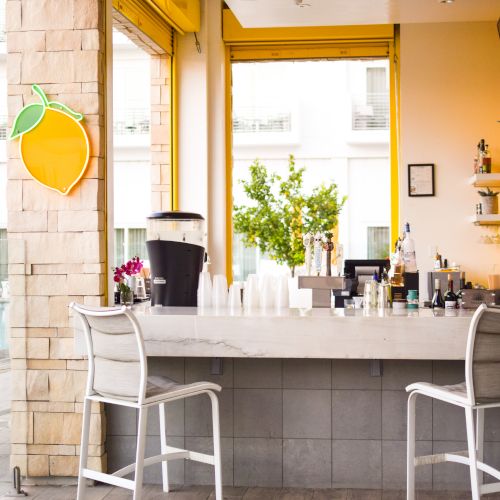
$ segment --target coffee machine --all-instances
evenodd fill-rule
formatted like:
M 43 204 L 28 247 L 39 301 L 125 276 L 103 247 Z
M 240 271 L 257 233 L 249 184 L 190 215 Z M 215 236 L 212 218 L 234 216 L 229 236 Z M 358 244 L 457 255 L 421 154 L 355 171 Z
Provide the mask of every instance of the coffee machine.
M 178 211 L 156 212 L 147 217 L 147 231 L 146 246 L 149 257 L 151 270 L 151 306 L 197 306 L 197 291 L 200 271 L 202 271 L 206 253 L 206 232 L 204 219 L 200 214 Z

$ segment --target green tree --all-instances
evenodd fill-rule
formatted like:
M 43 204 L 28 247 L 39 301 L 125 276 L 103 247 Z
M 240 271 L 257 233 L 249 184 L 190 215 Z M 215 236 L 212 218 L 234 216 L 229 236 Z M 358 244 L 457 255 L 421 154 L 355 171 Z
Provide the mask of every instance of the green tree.
M 257 160 L 249 167 L 250 179 L 241 181 L 244 191 L 251 203 L 247 205 L 234 206 L 233 221 L 235 232 L 241 234 L 245 245 L 251 247 L 259 247 L 261 251 L 280 264 L 286 264 L 290 269 L 293 277 L 296 267 L 304 263 L 303 235 L 308 232 L 329 232 L 338 224 L 338 216 L 347 197 L 343 197 L 339 202 L 337 186 L 333 184 L 315 187 L 310 195 L 303 194 L 303 175 L 306 168 L 296 168 L 294 157 L 290 154 L 289 159 L 288 177 L 284 179 L 276 173 L 269 172 L 266 167 Z

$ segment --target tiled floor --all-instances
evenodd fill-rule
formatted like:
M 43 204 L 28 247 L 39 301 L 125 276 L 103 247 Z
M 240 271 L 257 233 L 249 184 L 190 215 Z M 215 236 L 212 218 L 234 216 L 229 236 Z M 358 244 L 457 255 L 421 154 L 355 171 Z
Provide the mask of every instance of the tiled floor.
M 402 500 L 406 499 L 405 492 L 399 491 L 324 489 L 313 490 L 297 489 L 257 488 L 242 488 L 226 487 L 224 493 L 224 499 L 231 500 Z M 179 488 L 168 494 L 162 492 L 160 486 L 146 485 L 144 489 L 143 500 L 214 500 L 215 496 L 211 487 L 207 486 Z M 76 495 L 75 487 L 24 487 L 30 499 L 39 500 L 74 500 Z M 107 500 L 132 499 L 132 494 L 123 489 L 98 486 L 88 490 L 89 494 L 86 500 Z M 419 492 L 416 500 L 469 500 L 471 495 L 467 492 L 448 492 Z M 487 499 L 500 498 L 498 495 L 490 495 L 483 497 Z M 1 500 L 7 497 L 0 497 Z

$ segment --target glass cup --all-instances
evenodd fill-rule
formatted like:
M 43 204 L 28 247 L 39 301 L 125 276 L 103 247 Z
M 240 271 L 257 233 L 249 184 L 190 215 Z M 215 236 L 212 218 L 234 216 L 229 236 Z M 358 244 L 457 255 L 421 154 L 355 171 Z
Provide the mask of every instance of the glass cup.
M 226 275 L 218 274 L 214 276 L 212 299 L 212 303 L 215 308 L 223 308 L 227 306 L 228 298 L 228 289 Z
M 344 308 L 347 309 L 355 309 L 355 303 L 354 299 L 345 299 L 344 302 Z

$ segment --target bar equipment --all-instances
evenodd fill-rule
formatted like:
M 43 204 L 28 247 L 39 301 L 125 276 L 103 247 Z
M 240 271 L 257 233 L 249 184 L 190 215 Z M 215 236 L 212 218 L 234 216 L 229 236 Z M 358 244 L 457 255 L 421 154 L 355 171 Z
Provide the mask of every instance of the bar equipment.
M 147 218 L 147 232 L 146 245 L 151 266 L 151 306 L 197 306 L 197 293 L 199 277 L 205 258 L 206 239 L 205 220 L 201 215 L 194 213 L 174 211 L 170 212 L 156 212 Z
M 310 233 L 306 233 L 303 237 L 303 242 L 305 249 L 305 259 L 306 275 L 310 276 L 311 274 L 312 256 L 312 248 L 314 241 L 313 235 Z
M 330 276 L 332 275 L 331 268 L 331 264 L 332 252 L 334 248 L 334 244 L 332 240 L 333 234 L 329 232 L 325 234 L 325 241 L 323 244 L 323 248 L 326 252 L 326 276 Z
M 321 233 L 317 232 L 314 236 L 314 263 L 316 276 L 320 276 L 322 263 L 323 240 Z
M 346 285 L 346 281 L 344 277 L 320 276 L 299 276 L 298 281 L 298 285 L 299 289 L 308 288 L 312 289 L 312 307 L 328 308 L 331 308 L 331 302 L 332 292 L 344 292 Z

